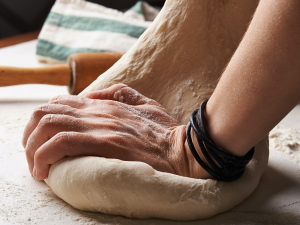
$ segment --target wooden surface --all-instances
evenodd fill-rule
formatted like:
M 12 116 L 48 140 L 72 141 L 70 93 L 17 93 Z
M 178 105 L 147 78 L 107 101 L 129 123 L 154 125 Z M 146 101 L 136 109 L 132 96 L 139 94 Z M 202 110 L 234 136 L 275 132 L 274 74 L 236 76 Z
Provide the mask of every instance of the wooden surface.
M 0 39 L 0 48 L 2 48 L 10 46 L 21 43 L 37 39 L 38 35 L 39 35 L 40 31 L 33 31 L 35 32 L 31 32 L 23 34 L 10 37 L 6 38 Z

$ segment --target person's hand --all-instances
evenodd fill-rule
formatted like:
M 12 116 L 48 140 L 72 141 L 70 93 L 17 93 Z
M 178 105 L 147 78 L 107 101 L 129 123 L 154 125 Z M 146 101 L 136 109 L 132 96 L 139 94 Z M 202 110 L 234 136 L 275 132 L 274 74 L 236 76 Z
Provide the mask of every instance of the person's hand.
M 37 107 L 25 129 L 23 137 L 23 141 L 30 172 L 39 181 L 47 178 L 50 165 L 67 156 L 96 156 L 110 158 L 115 158 L 128 161 L 139 161 L 147 163 L 157 170 L 190 177 L 199 177 L 203 170 L 193 158 L 185 142 L 185 126 L 180 126 L 176 120 L 171 117 L 161 105 L 123 84 L 118 84 L 107 89 L 88 93 L 85 97 L 71 96 L 59 96 L 54 98 L 47 104 Z

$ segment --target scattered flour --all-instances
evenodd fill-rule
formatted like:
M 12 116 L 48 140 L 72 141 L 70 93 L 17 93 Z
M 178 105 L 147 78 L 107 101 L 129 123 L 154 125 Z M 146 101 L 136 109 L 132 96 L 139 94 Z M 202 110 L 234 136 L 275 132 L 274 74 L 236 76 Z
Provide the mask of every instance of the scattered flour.
M 53 193 L 44 182 L 35 181 L 31 176 L 28 171 L 23 147 L 20 142 L 24 128 L 31 115 L 34 108 L 38 105 L 45 102 L 36 102 L 34 103 L 2 104 L 0 112 L 0 217 L 0 224 L 83 224 L 91 225 L 102 224 L 126 224 L 165 225 L 182 224 L 181 222 L 154 220 L 134 220 L 116 216 L 112 216 L 99 213 L 93 213 L 80 211 L 73 208 L 57 197 Z M 271 213 L 267 214 L 263 213 L 253 215 L 247 214 L 243 215 L 243 220 L 238 213 L 231 213 L 220 215 L 230 217 L 228 220 L 216 220 L 212 219 L 215 223 L 210 220 L 200 222 L 204 225 L 209 224 L 247 224 L 252 225 L 263 224 L 267 221 L 271 224 L 300 224 L 300 214 L 279 212 L 275 214 Z M 271 151 L 277 151 L 296 159 L 300 159 L 300 128 L 283 128 L 277 125 L 270 133 L 270 145 Z M 198 220 L 187 224 L 199 224 Z M 179 114 L 181 109 L 177 109 Z
M 282 152 L 282 153 L 290 155 L 293 158 L 298 162 L 300 162 L 300 127 L 298 128 L 284 128 L 278 125 L 270 132 L 269 137 L 270 145 L 270 149 Z

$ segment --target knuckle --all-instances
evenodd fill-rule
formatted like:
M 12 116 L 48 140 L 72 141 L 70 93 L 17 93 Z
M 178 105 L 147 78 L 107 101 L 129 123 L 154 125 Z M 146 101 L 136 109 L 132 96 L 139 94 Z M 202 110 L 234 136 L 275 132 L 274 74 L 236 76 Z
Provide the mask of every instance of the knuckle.
M 40 162 L 44 160 L 44 152 L 42 151 L 36 151 L 34 155 L 34 159 L 35 161 L 39 161 Z
M 150 105 L 152 105 L 164 110 L 165 111 L 166 111 L 163 107 L 163 106 L 159 104 L 159 103 L 154 100 L 150 99 L 147 99 L 146 103 Z
M 139 92 L 134 89 L 131 88 L 127 86 L 122 87 L 122 88 L 115 92 L 114 97 L 117 101 L 125 103 L 135 102 L 143 97 Z
M 27 157 L 27 158 L 31 156 L 32 155 L 31 152 L 31 150 L 30 152 L 28 148 L 25 148 L 25 154 Z
M 33 117 L 36 118 L 40 118 L 44 116 L 47 112 L 48 110 L 47 111 L 48 107 L 48 104 L 42 104 L 44 105 L 40 105 L 35 108 L 33 112 Z
M 23 135 L 22 139 L 21 143 L 22 141 L 22 146 L 25 148 L 27 144 L 27 138 Z
M 118 104 L 118 102 L 111 100 L 106 100 L 105 103 L 110 106 L 117 106 Z
M 60 144 L 58 145 L 64 144 L 68 142 L 70 142 L 71 138 L 72 140 L 72 135 L 70 133 L 66 132 L 61 132 L 57 134 L 53 137 L 53 139 L 55 144 Z
M 59 102 L 63 97 L 63 95 L 59 95 L 54 97 L 48 101 L 49 104 L 53 104 Z
M 51 114 L 47 114 L 43 116 L 40 121 L 38 126 L 41 127 L 47 127 L 53 124 L 56 120 L 53 118 L 58 116 Z
M 124 86 L 121 88 L 119 89 L 124 93 L 130 93 L 139 94 L 139 92 L 138 92 L 134 89 L 130 87 L 126 86 Z
M 34 139 L 33 141 L 31 137 L 29 137 L 28 141 L 28 145 L 30 146 L 26 146 L 25 150 L 25 154 L 27 158 L 29 158 L 33 156 L 35 149 L 33 149 L 31 145 L 34 143 Z
M 129 138 L 124 135 L 125 136 L 123 136 L 115 134 L 111 134 L 108 138 L 107 136 L 107 142 L 109 143 L 113 143 L 117 144 L 122 145 L 123 142 L 125 138 Z
M 119 89 L 123 88 L 128 87 L 128 86 L 122 83 L 117 83 L 119 84 L 114 84 L 113 86 Z

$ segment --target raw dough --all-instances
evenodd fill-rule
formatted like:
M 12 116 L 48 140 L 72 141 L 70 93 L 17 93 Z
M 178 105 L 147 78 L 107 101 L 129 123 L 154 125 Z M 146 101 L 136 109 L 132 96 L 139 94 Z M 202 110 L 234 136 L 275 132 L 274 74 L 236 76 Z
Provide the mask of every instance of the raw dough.
M 101 76 L 82 93 L 107 88 L 113 84 L 122 82 L 136 89 L 144 95 L 154 99 L 160 103 L 182 124 L 186 124 L 190 114 L 203 100 L 211 95 L 222 71 L 230 59 L 247 28 L 258 2 L 251 0 L 242 1 L 236 0 L 221 1 L 201 0 L 168 0 L 160 14 L 129 52 L 124 55 L 114 66 Z M 188 178 L 157 171 L 147 164 L 139 162 L 129 162 L 93 157 L 86 157 L 66 158 L 51 166 L 47 183 L 57 195 L 76 208 L 84 210 L 95 211 L 137 218 L 150 218 L 154 217 L 177 220 L 190 220 L 207 218 L 230 209 L 241 202 L 252 193 L 256 187 L 268 161 L 268 140 L 266 136 L 256 147 L 256 151 L 243 176 L 237 181 L 228 183 L 212 180 L 205 180 Z
M 109 214 L 120 215 L 128 217 L 145 219 L 146 218 L 159 218 L 175 220 L 194 220 L 207 218 L 226 211 L 240 203 L 251 194 L 256 187 L 260 179 L 262 173 L 268 161 L 268 139 L 266 138 L 256 146 L 256 151 L 254 157 L 248 165 L 242 177 L 237 181 L 228 183 L 210 179 L 206 180 L 189 178 L 157 171 L 147 164 L 140 162 L 130 162 L 108 159 L 97 157 L 84 157 L 66 158 L 51 166 L 49 177 L 46 181 L 55 194 L 76 208 L 89 211 L 97 211 Z
M 182 124 L 187 124 L 191 112 L 198 107 L 203 100 L 210 97 L 222 72 L 235 51 L 244 34 L 258 4 L 258 0 L 246 0 L 242 1 L 236 0 L 219 1 L 205 0 L 168 0 L 163 8 L 153 23 L 139 39 L 135 44 L 118 62 L 83 91 L 81 95 L 89 91 L 103 89 L 117 83 L 124 83 L 150 98 L 155 100 L 164 106 L 172 116 Z

